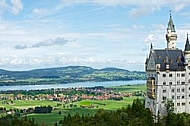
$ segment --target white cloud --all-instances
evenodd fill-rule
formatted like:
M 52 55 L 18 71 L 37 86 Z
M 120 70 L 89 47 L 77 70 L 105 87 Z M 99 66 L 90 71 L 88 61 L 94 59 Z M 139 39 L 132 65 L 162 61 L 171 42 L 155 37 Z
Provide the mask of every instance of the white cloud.
M 32 44 L 32 48 L 36 48 L 37 46 L 37 48 L 43 46 L 48 46 L 59 45 L 63 45 L 67 43 L 68 42 L 70 41 L 64 38 L 57 38 L 55 39 L 50 39 L 37 43 L 36 42 L 33 46 Z
M 188 0 L 177 0 L 173 1 L 169 0 L 156 0 L 158 1 L 152 0 L 79 0 L 81 1 L 75 0 L 61 0 L 62 2 L 63 7 L 75 4 L 94 4 L 104 6 L 123 6 L 121 7 L 131 6 L 132 8 L 129 13 L 131 17 L 138 17 L 146 15 L 149 13 L 153 13 L 155 11 L 161 10 L 161 8 L 166 7 L 170 8 L 170 9 L 175 11 L 176 12 L 177 12 L 185 8 L 187 4 L 190 4 L 190 1 Z
M 38 42 L 32 45 L 31 47 L 26 45 L 22 45 L 18 44 L 20 45 L 15 45 L 14 49 L 15 47 L 15 49 L 19 49 L 34 48 L 44 47 L 47 46 L 45 47 L 50 46 L 59 45 L 59 46 L 67 44 L 67 43 L 72 41 L 73 40 L 69 40 L 64 38 L 57 38 L 53 39 L 48 39 L 41 42 Z
M 6 8 L 7 6 L 6 1 L 5 0 L 1 0 L 0 3 L 0 5 L 2 8 Z
M 136 17 L 143 16 L 149 13 L 159 10 L 164 7 L 167 7 L 177 12 L 185 8 L 188 3 L 189 5 L 190 1 L 186 0 L 177 0 L 173 1 L 169 0 L 160 0 L 156 1 L 150 0 L 110 0 L 68 0 L 60 0 L 61 2 L 57 7 L 53 8 L 50 10 L 39 8 L 35 8 L 34 7 L 32 16 L 42 16 L 55 13 L 56 12 L 62 9 L 67 6 L 71 6 L 77 4 L 88 4 L 104 6 L 111 6 L 115 7 L 116 6 L 120 6 L 124 7 L 131 6 L 132 8 L 130 11 L 129 15 L 132 17 Z M 21 1 L 22 0 L 10 0 L 11 5 L 7 2 L 5 0 L 1 0 L 0 3 L 0 7 L 5 8 L 3 9 L 10 10 L 13 14 L 17 15 L 23 9 L 23 5 Z
M 145 39 L 144 41 L 147 43 L 151 43 L 156 40 L 156 38 L 154 34 L 149 34 Z
M 0 11 L 1 15 L 3 12 L 8 10 L 9 11 L 13 14 L 16 15 L 21 11 L 23 10 L 23 2 L 22 4 L 21 0 L 1 0 L 0 3 Z
M 0 3 L 0 13 L 1 15 L 4 11 L 5 10 L 8 8 L 5 0 L 1 0 Z
M 33 16 L 42 16 L 46 15 L 50 13 L 50 11 L 46 9 L 43 9 L 35 8 L 32 13 Z
M 145 27 L 146 26 L 134 24 L 133 27 L 136 31 L 137 30 L 144 29 Z
M 177 4 L 175 5 L 173 10 L 176 12 L 178 12 L 187 6 L 184 4 Z
M 98 68 L 109 67 L 109 66 L 121 68 L 125 68 L 128 67 L 128 69 L 134 70 L 134 69 L 130 67 L 135 67 L 138 65 L 144 65 L 144 61 L 143 60 L 139 60 L 138 62 L 134 60 L 128 60 L 124 58 L 122 59 L 118 59 L 113 57 L 111 58 L 101 58 L 97 56 L 89 56 L 81 54 L 77 55 L 70 55 L 63 53 L 54 53 L 56 54 L 51 54 L 40 56 L 29 57 L 25 56 L 22 57 L 18 56 L 7 56 L 0 59 L 0 64 L 1 68 L 5 66 L 14 66 L 14 69 L 10 68 L 13 70 L 18 70 L 32 69 L 40 68 L 45 66 L 46 68 L 51 67 L 56 67 L 74 65 L 84 65 L 93 67 Z M 131 57 L 132 56 L 134 57 L 134 53 L 133 55 L 131 53 Z
M 17 45 L 16 44 L 15 49 L 24 49 L 28 48 L 27 45 Z
M 129 16 L 137 18 L 135 17 L 139 17 L 147 15 L 145 14 L 152 12 L 152 10 L 151 9 L 143 8 L 133 8 L 130 12 Z
M 16 15 L 21 11 L 22 11 L 23 7 L 23 5 L 21 1 L 22 0 L 10 0 L 11 4 L 12 4 L 11 8 L 11 12 Z

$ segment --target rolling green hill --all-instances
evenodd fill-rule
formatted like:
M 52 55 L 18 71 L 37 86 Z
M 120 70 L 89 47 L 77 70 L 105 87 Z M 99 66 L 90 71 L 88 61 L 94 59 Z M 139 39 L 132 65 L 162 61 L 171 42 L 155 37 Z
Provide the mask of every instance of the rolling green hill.
M 134 71 L 130 71 L 123 69 L 113 68 L 95 69 L 90 67 L 82 66 L 69 66 L 65 67 L 51 68 L 42 69 L 38 69 L 27 71 L 9 71 L 0 69 L 0 85 L 15 85 L 21 84 L 19 85 L 28 84 L 47 84 L 66 83 L 76 82 L 95 81 L 113 81 L 132 80 L 140 80 L 145 79 L 145 72 Z

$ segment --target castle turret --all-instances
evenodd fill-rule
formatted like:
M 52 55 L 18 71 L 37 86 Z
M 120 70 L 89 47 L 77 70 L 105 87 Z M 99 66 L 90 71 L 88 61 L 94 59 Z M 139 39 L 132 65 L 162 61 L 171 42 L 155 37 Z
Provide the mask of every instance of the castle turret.
M 173 49 L 176 49 L 177 33 L 176 35 L 175 27 L 173 23 L 172 17 L 170 12 L 170 18 L 168 24 L 166 37 L 167 43 L 167 49 L 171 49 L 169 50 Z
M 187 51 L 185 52 L 190 51 L 190 46 L 188 37 L 188 33 L 187 36 L 185 47 L 184 51 Z
M 185 64 L 189 64 L 188 67 L 190 64 L 190 46 L 188 37 L 188 33 L 187 36 L 184 52 L 185 62 Z

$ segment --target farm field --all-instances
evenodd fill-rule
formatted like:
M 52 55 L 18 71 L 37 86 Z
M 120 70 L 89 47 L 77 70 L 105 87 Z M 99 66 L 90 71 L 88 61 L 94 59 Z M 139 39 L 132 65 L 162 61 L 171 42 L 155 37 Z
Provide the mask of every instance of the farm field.
M 125 99 L 121 101 L 109 100 L 101 100 L 97 101 L 93 100 L 85 100 L 77 102 L 72 103 L 78 106 L 77 107 L 69 108 L 63 108 L 62 106 L 57 110 L 53 110 L 52 113 L 48 114 L 31 114 L 27 116 L 33 118 L 34 118 L 36 122 L 43 123 L 47 125 L 48 124 L 54 124 L 55 122 L 60 120 L 64 118 L 64 115 L 70 114 L 73 115 L 77 113 L 79 113 L 81 115 L 89 114 L 92 115 L 96 113 L 100 108 L 104 109 L 108 111 L 113 111 L 118 109 L 119 108 L 125 107 L 133 102 L 133 100 L 137 98 L 138 97 L 132 97 L 128 98 L 123 98 Z M 99 107 L 97 108 L 82 108 L 80 107 L 81 105 L 88 106 L 92 105 L 97 106 Z M 59 114 L 59 111 L 61 111 L 61 114 Z M 143 97 L 139 97 L 142 99 L 143 99 Z
M 49 105 L 53 106 L 53 107 L 57 105 L 57 103 L 61 103 L 59 102 L 46 101 L 42 100 L 28 100 L 30 101 L 26 100 L 12 100 L 13 102 L 13 104 L 2 104 L 4 103 L 0 102 L 0 107 L 4 107 L 8 110 L 9 109 L 25 109 L 38 106 L 45 106 Z M 7 101 L 9 101 L 8 99 Z
M 137 85 L 129 85 L 115 86 L 114 86 L 110 88 L 115 88 L 115 92 L 122 92 L 120 93 L 127 92 L 132 92 L 141 91 L 145 91 L 146 89 L 146 85 L 144 84 L 141 84 Z
M 3 104 L 3 102 L 0 102 L 0 107 L 4 107 L 8 110 L 9 109 L 22 109 L 33 108 L 37 106 L 47 106 L 49 105 L 56 109 L 51 112 L 52 113 L 46 114 L 28 114 L 27 116 L 31 118 L 34 118 L 36 122 L 41 123 L 43 123 L 48 126 L 52 126 L 55 122 L 58 122 L 64 118 L 64 115 L 68 115 L 69 113 L 72 115 L 78 113 L 81 115 L 89 114 L 92 115 L 96 113 L 100 108 L 104 109 L 108 111 L 113 111 L 118 109 L 119 108 L 125 107 L 131 104 L 136 97 L 138 96 L 134 96 L 130 97 L 124 97 L 123 100 L 119 101 L 113 100 L 84 100 L 66 104 L 63 104 L 61 102 L 57 102 L 40 100 L 13 100 L 13 104 Z M 121 93 L 128 92 L 132 93 L 134 92 L 138 92 L 145 91 L 145 85 L 134 85 L 130 86 L 122 86 L 112 87 L 110 88 L 115 88 L 114 92 L 123 92 Z M 94 106 L 94 108 L 88 108 L 87 106 Z M 73 107 L 68 107 L 71 104 L 73 104 Z M 143 99 L 145 98 L 143 97 L 138 97 L 138 98 Z M 82 108 L 81 106 L 85 106 L 87 107 Z M 57 106 L 57 104 L 61 104 L 62 105 Z M 63 107 L 63 106 L 67 106 L 67 107 Z

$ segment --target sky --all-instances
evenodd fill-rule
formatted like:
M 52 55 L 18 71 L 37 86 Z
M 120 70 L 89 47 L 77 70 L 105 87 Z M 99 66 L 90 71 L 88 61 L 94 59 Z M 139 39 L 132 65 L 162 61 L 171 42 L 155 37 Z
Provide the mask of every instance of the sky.
M 165 36 L 170 14 L 170 9 L 178 37 L 177 44 L 177 48 L 184 50 L 185 43 L 187 35 L 190 29 L 190 0 L 106 0 L 0 0 L 0 69 L 19 71 L 46 68 L 72 66 L 87 66 L 99 69 L 107 67 L 114 67 L 134 71 L 144 71 L 145 61 L 148 56 L 151 42 L 154 49 L 162 49 L 166 48 L 166 41 Z

